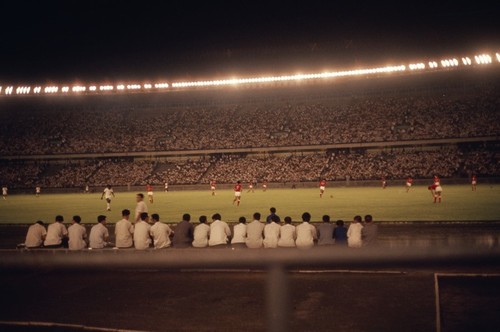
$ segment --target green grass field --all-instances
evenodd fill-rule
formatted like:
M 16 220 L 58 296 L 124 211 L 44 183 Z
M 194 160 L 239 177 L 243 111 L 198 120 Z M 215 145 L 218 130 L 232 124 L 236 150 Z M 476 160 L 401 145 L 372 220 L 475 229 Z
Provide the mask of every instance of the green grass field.
M 253 213 L 259 211 L 265 218 L 271 206 L 275 206 L 280 217 L 291 216 L 294 221 L 299 221 L 304 210 L 310 212 L 314 221 L 319 221 L 324 214 L 329 214 L 333 220 L 342 219 L 350 221 L 354 215 L 372 214 L 377 221 L 450 221 L 473 220 L 500 220 L 500 185 L 489 185 L 479 186 L 477 192 L 472 192 L 469 186 L 461 185 L 450 185 L 444 187 L 442 204 L 433 204 L 431 195 L 425 186 L 414 186 L 408 194 L 403 187 L 389 187 L 384 190 L 378 187 L 327 188 L 324 197 L 319 199 L 319 189 L 269 189 L 266 193 L 256 189 L 255 193 L 243 192 L 240 208 L 232 204 L 233 194 L 232 190 L 219 190 L 216 196 L 211 196 L 209 191 L 201 191 L 155 192 L 154 203 L 148 205 L 149 213 L 158 213 L 164 222 L 178 222 L 184 212 L 190 213 L 193 221 L 203 214 L 209 216 L 218 211 L 226 221 L 235 221 L 241 216 L 251 219 Z M 82 217 L 83 222 L 94 223 L 98 214 L 105 214 L 108 218 L 108 222 L 114 222 L 120 219 L 121 209 L 129 208 L 134 214 L 135 204 L 135 192 L 118 192 L 111 204 L 112 211 L 106 211 L 106 202 L 100 199 L 100 193 L 86 194 L 42 194 L 38 199 L 33 195 L 11 195 L 5 200 L 0 200 L 0 223 L 31 223 L 39 219 L 50 223 L 57 214 L 62 214 L 68 223 L 76 213 Z

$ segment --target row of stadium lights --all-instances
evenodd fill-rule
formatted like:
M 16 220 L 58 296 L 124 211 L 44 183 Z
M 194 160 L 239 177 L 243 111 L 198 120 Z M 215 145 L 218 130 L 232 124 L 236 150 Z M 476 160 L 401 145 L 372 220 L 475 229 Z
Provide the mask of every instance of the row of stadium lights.
M 313 74 L 301 74 L 281 76 L 261 77 L 203 81 L 172 83 L 171 88 L 205 87 L 214 86 L 235 85 L 257 83 L 263 83 L 306 80 L 354 76 L 382 73 L 401 72 L 407 69 L 405 65 L 374 68 L 333 72 L 328 72 Z M 33 89 L 29 86 L 17 86 L 14 91 L 14 86 L 0 87 L 0 94 L 8 95 L 18 95 L 39 94 L 43 93 L 48 95 L 60 93 L 64 94 L 71 93 L 82 93 L 88 91 L 92 92 L 127 91 L 141 90 L 148 91 L 154 88 L 158 90 L 166 89 L 170 87 L 169 83 L 164 82 L 160 83 L 133 84 L 103 85 L 92 85 L 87 87 L 82 85 L 68 86 L 47 86 L 43 88 L 37 85 Z M 439 63 L 435 61 L 429 61 L 427 64 L 423 63 L 413 63 L 408 66 L 410 71 L 430 69 L 458 67 L 461 63 L 457 58 L 442 59 Z M 478 65 L 492 64 L 493 60 L 489 54 L 480 54 L 474 56 L 474 62 Z M 473 63 L 472 59 L 468 57 L 462 57 L 461 62 L 463 66 L 471 66 Z M 496 60 L 500 63 L 500 53 L 496 53 Z

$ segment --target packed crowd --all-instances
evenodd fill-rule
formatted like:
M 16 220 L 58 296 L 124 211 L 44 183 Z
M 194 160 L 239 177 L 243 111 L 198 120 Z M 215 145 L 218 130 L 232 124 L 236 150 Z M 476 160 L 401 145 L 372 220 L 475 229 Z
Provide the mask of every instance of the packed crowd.
M 50 224 L 46 230 L 43 221 L 38 221 L 29 227 L 25 242 L 18 248 L 67 248 L 73 250 L 113 248 L 122 249 L 134 248 L 138 250 L 172 248 L 230 248 L 234 249 L 285 248 L 309 249 L 316 245 L 324 247 L 330 246 L 358 248 L 375 246 L 377 244 L 378 228 L 371 215 L 366 215 L 363 222 L 361 216 L 355 216 L 347 228 L 343 220 L 337 220 L 334 226 L 329 215 L 323 215 L 321 224 L 315 225 L 311 224 L 311 215 L 307 212 L 302 213 L 302 222 L 295 226 L 290 217 L 280 218 L 273 206 L 265 222 L 261 221 L 261 214 L 257 212 L 252 215 L 253 221 L 247 224 L 246 217 L 240 217 L 238 223 L 231 229 L 218 212 L 212 215 L 210 224 L 205 215 L 199 216 L 199 222 L 196 226 L 192 223 L 190 214 L 184 214 L 181 221 L 173 229 L 168 225 L 161 222 L 158 214 L 139 213 L 137 220 L 130 220 L 130 211 L 126 209 L 122 211 L 122 218 L 114 225 L 115 242 L 111 244 L 109 232 L 106 226 L 106 215 L 97 216 L 97 223 L 91 228 L 89 236 L 85 227 L 81 225 L 81 218 L 77 216 L 72 217 L 72 225 L 68 228 L 63 224 L 64 220 L 63 216 L 56 216 L 55 222 Z
M 320 103 L 295 104 L 281 103 L 269 105 L 246 105 L 210 107 L 188 107 L 146 106 L 129 109 L 29 110 L 21 111 L 4 109 L 0 113 L 0 155 L 18 155 L 152 151 L 196 150 L 229 148 L 291 146 L 382 141 L 471 137 L 500 135 L 500 96 L 497 91 L 484 91 L 467 95 L 424 95 L 416 97 L 385 97 L 341 98 Z
M 263 182 L 294 183 L 312 181 L 324 178 L 330 181 L 359 180 L 378 180 L 383 177 L 390 179 L 403 179 L 409 176 L 416 178 L 428 178 L 438 173 L 441 177 L 469 177 L 472 173 L 482 177 L 497 176 L 500 172 L 500 153 L 494 148 L 461 149 L 455 146 L 432 150 L 423 150 L 413 149 L 373 152 L 361 150 L 346 151 L 338 150 L 305 154 L 271 155 L 260 158 L 237 155 L 227 155 L 198 160 L 170 161 L 138 161 L 114 159 L 80 161 L 63 164 L 34 163 L 6 164 L 0 167 L 0 182 L 10 188 L 34 188 L 38 185 L 45 188 L 83 188 L 87 185 L 101 187 L 110 184 L 114 186 L 162 185 L 166 182 L 173 185 L 182 184 L 207 184 L 214 179 L 219 183 L 234 183 L 237 179 L 246 183 L 254 181 Z

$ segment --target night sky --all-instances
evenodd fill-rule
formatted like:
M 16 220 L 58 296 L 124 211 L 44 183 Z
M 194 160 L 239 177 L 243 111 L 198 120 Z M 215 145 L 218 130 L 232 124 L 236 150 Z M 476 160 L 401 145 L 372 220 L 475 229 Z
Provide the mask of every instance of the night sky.
M 352 1 L 347 5 L 306 2 L 297 5 L 289 1 L 278 4 L 259 4 L 253 1 L 229 2 L 225 3 L 209 1 L 198 3 L 185 1 L 159 3 L 144 1 L 128 2 L 114 1 L 4 1 L 0 5 L 0 83 L 105 82 L 165 79 L 169 81 L 219 77 L 231 75 L 273 74 L 387 64 L 398 64 L 412 59 L 419 60 L 434 56 L 459 55 L 479 51 L 497 51 L 500 47 L 500 6 L 471 3 L 464 5 L 453 2 L 437 5 L 412 2 L 412 5 L 366 5 L 358 1 Z

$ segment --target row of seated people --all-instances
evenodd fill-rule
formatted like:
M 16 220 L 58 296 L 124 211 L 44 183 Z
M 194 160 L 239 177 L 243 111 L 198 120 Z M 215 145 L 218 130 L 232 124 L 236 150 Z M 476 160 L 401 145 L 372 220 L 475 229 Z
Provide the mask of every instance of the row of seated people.
M 439 173 L 442 177 L 467 176 L 473 173 L 479 176 L 497 176 L 500 172 L 500 154 L 494 149 L 464 150 L 443 148 L 431 151 L 399 151 L 370 153 L 337 151 L 330 154 L 324 153 L 317 153 L 305 155 L 270 156 L 263 159 L 227 155 L 222 157 L 166 163 L 146 161 L 101 160 L 57 165 L 57 169 L 51 172 L 51 166 L 40 164 L 13 164 L 0 168 L 0 182 L 12 188 L 32 188 L 39 186 L 46 188 L 82 188 L 88 185 L 92 187 L 103 187 L 110 183 L 114 186 L 143 185 L 149 184 L 162 185 L 166 182 L 172 185 L 206 183 L 215 180 L 219 183 L 232 183 L 237 179 L 248 181 L 259 179 L 271 182 L 292 182 L 315 181 L 320 177 L 330 181 L 350 179 L 355 180 L 377 180 L 381 178 L 405 178 L 409 176 L 416 178 L 427 178 Z
M 251 147 L 296 146 L 343 143 L 471 137 L 498 135 L 500 131 L 500 95 L 493 89 L 467 94 L 428 95 L 392 97 L 373 97 L 345 98 L 319 103 L 264 105 L 243 105 L 214 107 L 210 108 L 198 107 L 174 108 L 160 105 L 135 109 L 83 109 L 76 112 L 72 109 L 52 110 L 3 110 L 0 114 L 0 150 L 3 155 L 23 155 L 69 153 L 105 153 L 116 152 L 190 150 Z
M 249 248 L 253 249 L 264 248 L 311 248 L 316 245 L 321 246 L 335 245 L 356 248 L 376 245 L 378 233 L 378 226 L 374 223 L 371 215 L 366 215 L 363 224 L 361 216 L 355 216 L 347 228 L 342 220 L 338 220 L 335 227 L 331 222 L 328 215 L 323 215 L 323 222 L 316 227 L 310 223 L 311 215 L 305 211 L 302 216 L 302 222 L 298 226 L 293 225 L 290 217 L 285 217 L 283 225 L 275 209 L 271 207 L 271 213 L 267 218 L 266 222 L 261 222 L 261 214 L 257 212 L 253 214 L 253 221 L 247 224 L 245 217 L 240 217 L 238 224 L 234 226 L 232 231 L 227 223 L 221 220 L 221 214 L 215 213 L 212 217 L 212 222 L 207 224 L 207 216 L 200 216 L 198 225 L 194 226 L 191 222 L 191 216 L 186 213 L 175 227 L 175 231 L 171 229 L 169 225 L 161 222 L 158 214 L 151 214 L 151 221 L 148 213 L 141 213 L 139 222 L 133 223 L 129 221 L 130 211 L 126 209 L 122 211 L 122 219 L 115 224 L 115 244 L 109 242 L 109 232 L 106 226 L 107 221 L 104 215 L 98 216 L 97 223 L 92 227 L 88 236 L 79 216 L 73 216 L 72 225 L 67 228 L 63 223 L 64 218 L 56 215 L 55 222 L 50 224 L 46 230 L 43 221 L 38 221 L 29 227 L 25 242 L 17 247 L 30 249 L 39 248 L 59 248 L 64 247 L 73 250 L 113 248 L 118 249 L 134 248 L 140 250 L 152 248 L 157 249 L 172 248 Z

